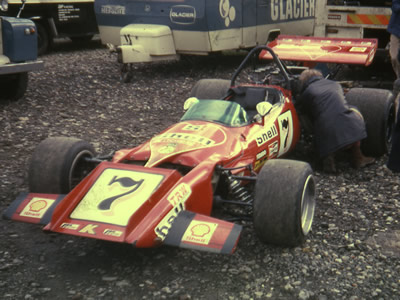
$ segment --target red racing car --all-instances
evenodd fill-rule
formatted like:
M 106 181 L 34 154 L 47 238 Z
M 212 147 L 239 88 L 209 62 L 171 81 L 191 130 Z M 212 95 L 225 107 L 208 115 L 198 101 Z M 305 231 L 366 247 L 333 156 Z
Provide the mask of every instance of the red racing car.
M 163 244 L 221 253 L 231 253 L 235 250 L 242 228 L 235 220 L 252 219 L 256 233 L 262 242 L 288 246 L 296 246 L 302 243 L 310 231 L 314 215 L 316 190 L 312 169 L 308 163 L 281 158 L 294 149 L 301 136 L 300 123 L 292 98 L 291 86 L 296 78 L 292 73 L 295 68 L 288 68 L 268 46 L 260 46 L 251 51 L 230 80 L 206 79 L 198 81 L 192 91 L 192 96 L 185 103 L 185 112 L 180 121 L 144 143 L 131 149 L 122 149 L 109 156 L 96 157 L 93 147 L 83 140 L 60 137 L 47 139 L 40 143 L 33 154 L 29 171 L 29 193 L 21 194 L 10 206 L 4 214 L 6 218 L 45 225 L 44 230 L 117 242 L 129 243 L 136 247 L 155 247 Z M 237 83 L 245 75 L 248 63 L 267 56 L 273 61 L 267 66 L 249 75 L 254 81 L 244 84 Z M 215 207 L 225 207 L 224 218 L 214 215 Z M 379 146 L 387 147 L 386 131 L 380 141 Z M 380 120 L 383 126 L 387 126 L 387 115 Z M 229 216 L 225 212 L 236 212 Z M 373 45 L 368 51 L 375 51 Z

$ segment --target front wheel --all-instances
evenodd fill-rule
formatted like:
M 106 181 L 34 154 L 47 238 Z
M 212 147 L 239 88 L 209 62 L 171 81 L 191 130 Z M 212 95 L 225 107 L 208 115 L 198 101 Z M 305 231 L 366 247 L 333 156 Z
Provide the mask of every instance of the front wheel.
M 255 197 L 253 211 L 254 230 L 262 242 L 283 246 L 297 246 L 303 243 L 307 234 L 310 232 L 314 216 L 316 189 L 311 167 L 308 163 L 298 161 L 281 159 L 267 161 L 257 178 L 255 189 Z
M 95 156 L 95 151 L 92 145 L 82 140 L 74 138 L 58 137 L 52 137 L 44 140 L 36 147 L 31 160 L 28 177 L 30 192 L 60 194 L 66 194 L 74 188 L 94 167 L 93 163 L 87 161 L 87 158 L 91 158 Z

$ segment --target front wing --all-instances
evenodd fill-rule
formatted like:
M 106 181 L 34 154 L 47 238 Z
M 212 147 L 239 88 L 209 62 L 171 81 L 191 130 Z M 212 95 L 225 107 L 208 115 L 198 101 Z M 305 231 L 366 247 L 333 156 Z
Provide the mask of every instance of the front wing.
M 4 218 L 23 222 L 46 225 L 45 230 L 53 231 L 68 234 L 88 237 L 117 242 L 123 242 L 127 243 L 131 232 L 128 231 L 126 226 L 116 226 L 112 224 L 106 224 L 99 222 L 80 220 L 71 220 L 71 222 L 62 222 L 59 227 L 51 226 L 52 218 L 54 210 L 62 201 L 66 195 L 27 193 L 21 193 L 3 214 Z M 171 219 L 170 225 L 165 235 L 163 243 L 167 245 L 179 247 L 212 252 L 229 254 L 235 251 L 242 228 L 241 226 L 233 223 L 185 210 L 181 210 L 175 217 Z M 154 246 L 161 244 L 158 241 Z

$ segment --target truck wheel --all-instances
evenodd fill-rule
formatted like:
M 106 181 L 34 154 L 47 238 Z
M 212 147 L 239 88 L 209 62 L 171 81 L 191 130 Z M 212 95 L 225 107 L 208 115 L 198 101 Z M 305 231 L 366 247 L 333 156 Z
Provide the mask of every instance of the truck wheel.
M 80 36 L 68 37 L 70 38 L 72 42 L 79 44 L 80 43 L 86 43 L 92 40 L 93 36 L 94 35 L 87 35 L 85 36 Z
M 307 163 L 298 161 L 281 159 L 267 161 L 257 178 L 255 189 L 255 198 L 253 206 L 253 214 L 254 228 L 256 233 L 262 242 L 283 246 L 297 246 L 304 242 L 306 236 L 309 232 L 313 221 L 315 206 L 315 197 L 316 193 L 314 180 L 311 167 Z
M 0 90 L 2 91 L 0 95 L 0 99 L 9 100 L 17 100 L 21 98 L 25 94 L 28 84 L 28 72 L 23 73 L 9 74 L 0 76 Z
M 89 174 L 94 167 L 93 163 L 87 161 L 84 159 L 94 157 L 95 151 L 93 147 L 85 141 L 76 138 L 56 137 L 52 137 L 46 139 L 39 144 L 36 148 L 31 159 L 28 176 L 30 192 L 43 193 L 66 194 L 71 190 L 85 177 Z
M 48 33 L 45 27 L 41 24 L 37 22 L 35 22 L 36 28 L 37 28 L 38 50 L 38 54 L 39 56 L 45 54 L 48 50 L 50 43 L 50 38 Z
M 230 80 L 216 79 L 200 79 L 194 86 L 191 91 L 190 97 L 196 97 L 199 99 L 221 99 L 226 96 L 227 92 L 230 87 Z
M 367 133 L 367 138 L 362 141 L 361 148 L 364 155 L 377 157 L 383 155 L 388 151 L 395 120 L 395 108 L 392 93 L 388 90 L 368 88 L 352 88 L 346 95 L 346 99 L 349 104 L 355 106 L 361 113 L 365 121 Z

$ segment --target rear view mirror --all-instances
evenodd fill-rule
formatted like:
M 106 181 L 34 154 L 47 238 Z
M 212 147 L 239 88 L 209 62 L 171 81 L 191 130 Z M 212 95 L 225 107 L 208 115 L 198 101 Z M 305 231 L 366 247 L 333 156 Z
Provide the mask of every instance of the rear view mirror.
M 271 103 L 264 101 L 262 102 L 261 102 L 256 105 L 256 109 L 258 113 L 259 114 L 263 117 L 269 113 L 272 108 L 273 105 Z
M 191 97 L 187 99 L 184 103 L 184 110 L 186 111 L 196 103 L 200 102 L 199 101 L 199 99 L 195 97 Z

